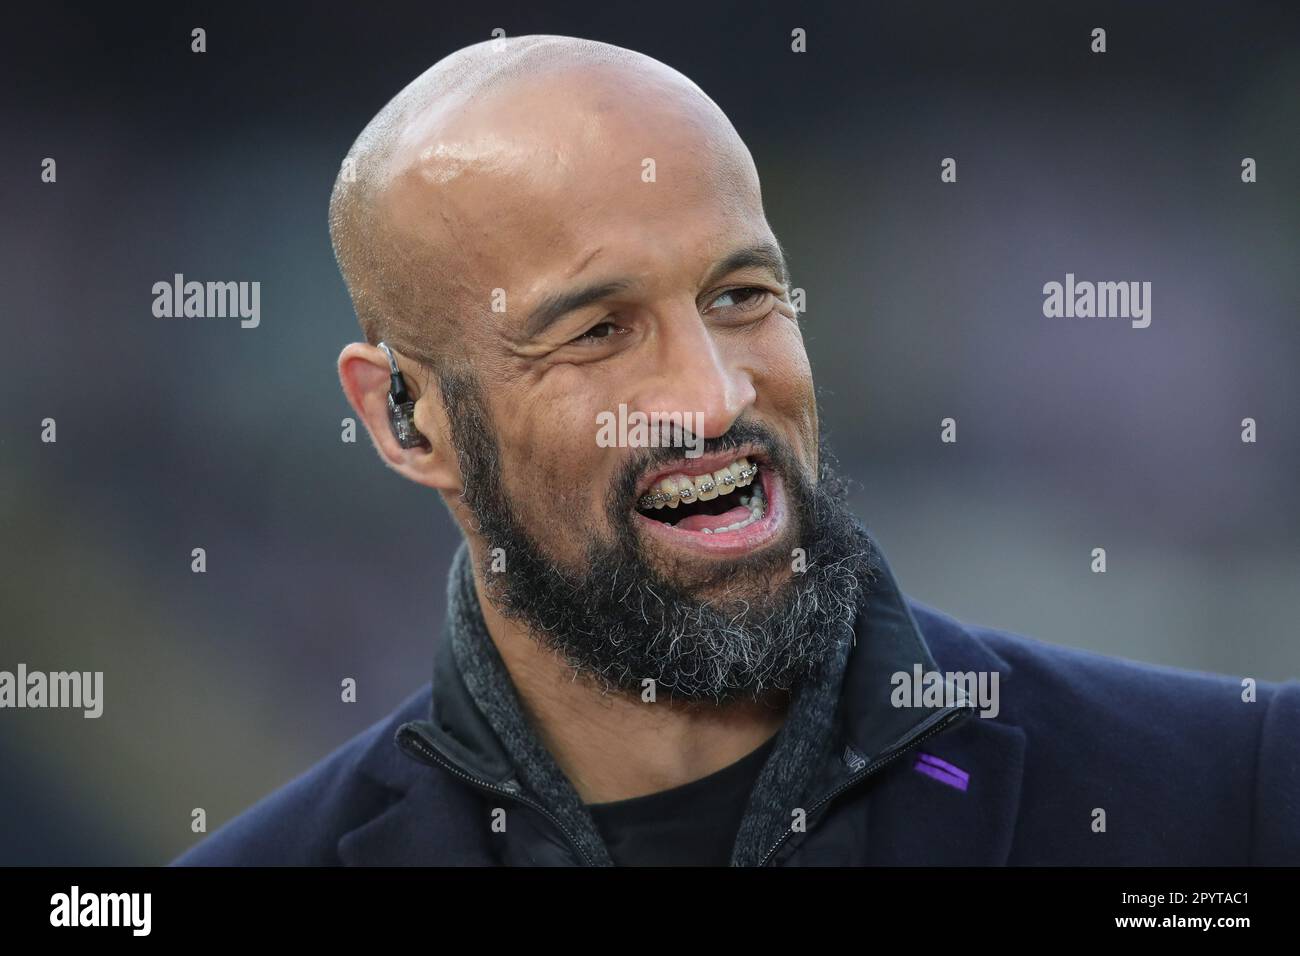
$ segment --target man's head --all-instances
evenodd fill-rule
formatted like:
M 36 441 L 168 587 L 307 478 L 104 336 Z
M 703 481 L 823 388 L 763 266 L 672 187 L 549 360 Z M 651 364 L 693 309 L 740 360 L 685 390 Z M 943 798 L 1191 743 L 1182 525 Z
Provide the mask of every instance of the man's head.
M 345 163 L 331 202 L 331 234 L 368 343 L 346 347 L 338 362 L 344 388 L 388 463 L 407 477 L 439 490 L 471 543 L 479 575 L 495 605 L 588 674 L 633 690 L 647 677 L 681 698 L 721 700 L 790 686 L 819 662 L 857 597 L 870 548 L 848 515 L 819 450 L 817 403 L 782 252 L 767 222 L 753 159 L 724 114 L 696 85 L 658 61 L 621 48 L 573 38 L 541 36 L 484 42 L 450 55 L 403 90 L 365 129 Z M 428 449 L 401 449 L 386 428 L 387 359 L 372 345 L 382 338 L 394 347 L 417 396 L 415 423 L 430 441 Z M 636 429 L 661 417 L 682 427 Z

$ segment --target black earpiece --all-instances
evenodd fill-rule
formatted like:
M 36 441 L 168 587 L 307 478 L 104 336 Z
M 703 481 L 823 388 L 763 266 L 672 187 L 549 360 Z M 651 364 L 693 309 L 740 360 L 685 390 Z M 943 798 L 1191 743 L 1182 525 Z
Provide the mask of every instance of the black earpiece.
M 383 350 L 388 358 L 391 373 L 390 388 L 387 399 L 389 421 L 395 438 L 403 448 L 426 446 L 428 442 L 414 425 L 414 412 L 415 404 L 407 392 L 403 375 L 399 369 L 392 351 L 382 340 L 377 347 Z

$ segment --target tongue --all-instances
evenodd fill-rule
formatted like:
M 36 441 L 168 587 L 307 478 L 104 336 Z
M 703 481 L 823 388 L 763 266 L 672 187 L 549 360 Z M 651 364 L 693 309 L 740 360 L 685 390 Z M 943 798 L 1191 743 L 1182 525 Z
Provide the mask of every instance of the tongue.
M 691 515 L 682 519 L 674 525 L 675 528 L 688 531 L 699 532 L 705 529 L 713 530 L 739 522 L 750 516 L 751 512 L 747 507 L 738 506 L 720 514 L 716 515 L 700 514 Z

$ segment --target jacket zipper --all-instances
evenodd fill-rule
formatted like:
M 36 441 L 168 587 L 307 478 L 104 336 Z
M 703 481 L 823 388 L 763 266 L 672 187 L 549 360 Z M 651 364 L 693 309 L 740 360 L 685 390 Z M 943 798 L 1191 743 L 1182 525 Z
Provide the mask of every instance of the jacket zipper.
M 822 807 L 879 770 L 879 769 L 910 750 L 926 739 L 946 729 L 966 714 L 972 712 L 973 708 L 962 708 L 950 712 L 927 731 L 911 739 L 906 739 L 890 751 L 850 777 L 838 787 L 815 802 L 807 811 L 807 816 L 811 817 Z M 759 863 L 760 868 L 766 865 L 794 831 L 787 828 L 767 852 Z
M 412 748 L 425 762 L 438 767 L 482 790 L 507 797 L 534 810 L 550 821 L 563 836 L 570 847 L 587 866 L 594 866 L 593 861 L 578 843 L 569 829 L 543 805 L 522 795 L 520 791 L 472 776 L 453 764 L 425 742 L 419 731 L 405 731 L 400 732 L 400 738 L 409 754 Z

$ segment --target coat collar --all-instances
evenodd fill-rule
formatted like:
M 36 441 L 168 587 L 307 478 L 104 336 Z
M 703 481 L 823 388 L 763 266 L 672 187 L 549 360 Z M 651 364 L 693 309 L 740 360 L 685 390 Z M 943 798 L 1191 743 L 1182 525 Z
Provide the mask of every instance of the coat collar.
M 857 618 L 840 696 L 834 756 L 821 771 L 811 792 L 829 794 L 876 761 L 886 762 L 875 774 L 870 807 L 872 834 L 881 833 L 871 849 L 872 863 L 998 865 L 1007 863 L 1018 808 L 1025 740 L 1006 699 L 997 719 L 980 718 L 975 707 L 895 707 L 891 702 L 894 674 L 922 672 L 998 672 L 1002 689 L 1012 682 L 1007 662 L 954 621 L 904 597 L 887 562 L 872 539 L 878 571 L 868 599 Z M 364 755 L 360 770 L 390 791 L 390 801 L 368 821 L 344 835 L 338 845 L 340 858 L 348 864 L 401 865 L 405 863 L 490 862 L 485 845 L 469 835 L 449 836 L 441 822 L 448 816 L 440 801 L 467 801 L 471 791 L 409 757 L 409 742 L 415 734 L 460 773 L 506 788 L 519 785 L 508 754 L 466 687 L 452 650 L 450 613 L 435 650 L 433 684 L 408 700 L 390 722 L 397 741 L 408 740 L 408 753 L 398 751 L 391 731 Z M 920 752 L 969 774 L 962 791 L 913 768 Z M 929 737 L 927 730 L 956 710 L 965 711 L 955 724 Z M 799 841 L 791 839 L 775 860 L 797 860 Z M 925 616 L 929 641 L 919 625 L 914 608 Z M 918 807 L 928 815 L 918 822 Z
M 1010 700 L 1001 692 L 1013 683 L 1010 664 L 957 621 L 905 596 L 874 538 L 877 574 L 856 626 L 856 639 L 841 695 L 840 753 L 824 770 L 818 787 L 826 794 L 845 784 L 863 764 L 885 761 L 871 784 L 870 863 L 902 865 L 1006 865 L 1018 812 L 1026 739 Z M 918 667 L 923 674 L 998 674 L 1001 711 L 995 718 L 980 717 L 978 705 L 957 708 L 966 712 L 947 728 L 931 735 L 931 729 L 953 708 L 894 707 L 895 675 L 914 675 Z M 966 776 L 964 789 L 917 769 L 917 763 L 931 763 L 933 757 Z M 927 624 L 924 630 L 918 622 L 918 612 Z

